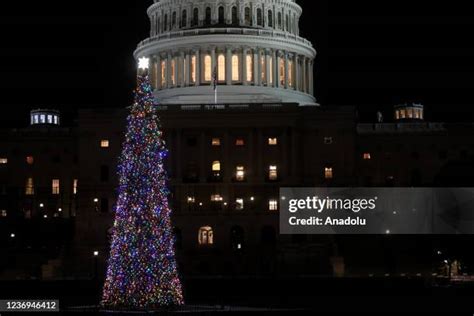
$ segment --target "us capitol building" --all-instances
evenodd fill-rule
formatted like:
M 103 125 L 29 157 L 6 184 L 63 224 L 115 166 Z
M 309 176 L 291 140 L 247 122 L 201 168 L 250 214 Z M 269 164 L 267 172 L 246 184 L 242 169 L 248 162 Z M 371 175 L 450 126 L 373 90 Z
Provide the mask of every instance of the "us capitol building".
M 425 121 L 425 107 L 418 104 L 395 105 L 393 113 L 380 114 L 373 123 L 359 123 L 355 106 L 318 105 L 313 93 L 316 52 L 311 43 L 299 36 L 299 21 L 304 11 L 294 0 L 163 0 L 154 2 L 148 10 L 151 28 L 150 37 L 139 43 L 134 55 L 136 59 L 149 58 L 149 70 L 170 155 L 167 163 L 178 259 L 183 276 L 230 275 L 352 275 L 396 273 L 432 273 L 430 262 L 413 262 L 417 250 L 404 240 L 398 242 L 381 237 L 355 238 L 279 234 L 279 188 L 284 187 L 359 186 L 426 186 L 471 183 L 474 172 L 474 129 L 472 124 L 449 124 Z M 6 264 L 0 267 L 0 278 L 35 274 L 40 278 L 101 275 L 107 258 L 118 182 L 116 171 L 128 112 L 123 104 L 111 109 L 79 109 L 75 123 L 65 127 L 59 112 L 42 109 L 31 112 L 31 126 L 14 129 L 0 129 L 0 231 L 9 233 L 0 235 L 0 245 L 22 249 L 38 248 L 38 252 L 22 254 L 29 265 L 20 267 L 11 264 L 20 253 L 9 252 Z M 387 248 L 398 254 L 396 262 L 388 259 Z M 17 222 L 28 229 L 13 231 Z M 426 248 L 434 244 L 427 240 Z

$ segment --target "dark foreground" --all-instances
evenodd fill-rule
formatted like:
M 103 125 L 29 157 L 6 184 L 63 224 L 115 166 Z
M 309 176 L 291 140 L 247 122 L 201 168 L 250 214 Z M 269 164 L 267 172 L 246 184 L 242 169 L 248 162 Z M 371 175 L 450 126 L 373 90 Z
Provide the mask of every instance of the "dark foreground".
M 177 310 L 164 310 L 155 312 L 161 315 L 172 314 L 211 315 L 224 313 L 295 314 L 330 314 L 341 313 L 347 315 L 358 313 L 384 315 L 390 314 L 403 315 L 415 314 L 474 315 L 474 283 L 450 284 L 445 280 L 438 280 L 418 278 L 351 278 L 337 279 L 302 277 L 297 279 L 273 278 L 258 279 L 246 278 L 201 278 L 184 280 L 185 295 L 187 307 Z M 112 315 L 137 314 L 128 312 L 114 313 L 101 311 L 96 307 L 100 299 L 101 281 L 74 281 L 0 281 L 0 299 L 59 299 L 62 314 L 101 314 Z M 8 313 L 0 313 L 2 316 Z

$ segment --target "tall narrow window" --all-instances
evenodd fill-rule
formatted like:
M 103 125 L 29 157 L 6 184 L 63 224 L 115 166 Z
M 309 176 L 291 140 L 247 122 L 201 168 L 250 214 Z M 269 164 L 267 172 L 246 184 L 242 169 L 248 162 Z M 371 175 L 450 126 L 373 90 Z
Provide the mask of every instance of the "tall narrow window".
M 294 86 L 294 82 L 293 75 L 294 69 L 293 65 L 294 65 L 292 60 L 291 59 L 288 63 L 288 68 L 289 66 L 288 73 L 288 83 L 290 87 L 292 87 Z
M 182 11 L 181 26 L 182 28 L 187 27 L 187 12 L 188 11 L 184 10 Z
M 332 180 L 334 175 L 333 172 L 333 168 L 331 167 L 326 167 L 325 170 L 325 179 L 330 180 L 331 178 Z
M 272 200 L 269 200 L 269 211 L 278 211 L 278 200 L 274 199 L 270 199 Z
M 246 77 L 247 75 L 246 81 L 248 82 L 252 82 L 253 80 L 253 59 L 252 55 L 247 55 L 246 58 Z
M 239 22 L 238 20 L 238 16 L 237 7 L 233 6 L 235 7 L 232 7 L 232 25 L 236 26 L 236 24 L 237 26 Z
M 199 232 L 198 239 L 199 245 L 206 246 L 212 245 L 214 244 L 213 235 L 213 230 L 211 227 L 207 226 L 199 228 Z
M 191 83 L 196 83 L 196 62 L 197 58 L 196 56 L 192 56 L 191 59 L 191 67 L 190 71 L 191 77 Z
M 109 140 L 101 140 L 100 144 L 101 148 L 108 148 L 110 147 L 110 143 Z
M 245 25 L 250 26 L 251 24 L 251 12 L 250 7 L 246 7 L 245 10 Z
M 218 58 L 218 81 L 223 82 L 226 80 L 226 62 L 225 57 L 222 53 Z
M 278 14 L 278 28 L 281 29 L 282 29 L 282 14 L 280 11 Z
M 177 14 L 178 13 L 174 12 L 172 14 L 172 22 L 171 29 L 174 29 L 176 26 L 177 18 Z
M 34 195 L 35 193 L 34 185 L 34 181 L 33 178 L 29 178 L 26 180 L 25 193 L 27 195 Z
M 245 181 L 245 170 L 244 166 L 237 166 L 236 169 L 236 181 Z
M 73 193 L 75 196 L 78 192 L 78 179 L 74 179 L 73 182 Z
M 268 13 L 268 25 L 269 27 L 273 27 L 273 14 L 272 10 L 269 10 Z
M 232 81 L 239 81 L 240 79 L 240 66 L 239 59 L 238 55 L 234 54 L 232 57 Z
M 214 174 L 219 173 L 220 173 L 221 169 L 221 165 L 220 161 L 214 161 L 212 164 L 212 170 Z
M 212 60 L 210 55 L 206 55 L 204 58 L 204 81 L 209 82 L 212 80 Z
M 209 7 L 207 7 L 205 13 L 205 25 L 207 26 L 211 25 L 211 8 Z
M 199 22 L 199 10 L 198 8 L 194 8 L 193 13 L 192 26 L 195 27 L 193 26 L 198 26 Z
M 220 6 L 218 10 L 218 23 L 221 25 L 225 24 L 224 6 Z
M 165 14 L 164 21 L 164 31 L 167 31 L 168 29 L 168 16 L 169 15 Z
M 278 180 L 278 167 L 276 165 L 272 165 L 269 167 L 269 171 L 268 178 L 270 181 L 274 181 Z
M 285 85 L 285 60 L 282 58 L 280 58 L 280 66 L 279 64 L 280 70 L 280 76 L 279 81 L 280 79 L 280 85 L 283 86 Z
M 60 193 L 60 180 L 58 179 L 53 179 L 52 182 L 52 194 L 55 195 L 59 195 Z
M 257 10 L 257 25 L 259 26 L 263 26 L 263 23 L 262 10 L 263 9 L 259 8 Z
M 235 209 L 238 210 L 244 210 L 245 204 L 244 199 L 242 198 L 237 198 L 235 204 Z
M 165 87 L 167 83 L 166 81 L 167 65 L 166 61 L 161 61 L 161 86 L 164 87 Z

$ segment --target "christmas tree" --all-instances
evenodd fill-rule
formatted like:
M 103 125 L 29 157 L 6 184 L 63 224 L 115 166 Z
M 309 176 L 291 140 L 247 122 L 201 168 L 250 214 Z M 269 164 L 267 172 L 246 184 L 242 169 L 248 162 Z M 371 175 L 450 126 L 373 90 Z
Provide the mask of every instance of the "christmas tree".
M 131 309 L 150 309 L 183 304 L 181 284 L 178 275 L 174 249 L 174 239 L 170 217 L 171 211 L 168 202 L 167 174 L 164 168 L 164 161 L 167 154 L 150 82 L 147 74 L 140 74 L 138 78 L 138 84 L 135 94 L 135 100 L 128 118 L 127 131 L 119 164 L 119 176 L 120 180 L 111 250 L 103 293 L 102 305 L 108 308 Z

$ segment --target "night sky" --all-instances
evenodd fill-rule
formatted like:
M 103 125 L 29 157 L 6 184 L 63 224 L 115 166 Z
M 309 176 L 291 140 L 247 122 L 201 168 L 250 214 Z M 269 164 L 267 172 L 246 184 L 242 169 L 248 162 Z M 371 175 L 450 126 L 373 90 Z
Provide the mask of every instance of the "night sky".
M 413 0 L 379 1 L 298 0 L 304 11 L 301 27 L 302 35 L 312 41 L 318 52 L 315 70 L 317 98 L 323 106 L 342 105 L 357 105 L 364 121 L 373 120 L 377 109 L 382 110 L 389 116 L 392 105 L 402 102 L 417 102 L 425 104 L 428 118 L 435 121 L 473 121 L 474 51 L 474 19 L 468 3 L 446 2 L 438 5 L 434 2 L 415 5 Z M 122 1 L 50 1 L 18 1 L 14 4 L 3 4 L 0 13 L 0 34 L 2 42 L 0 53 L 0 103 L 2 110 L 0 121 L 3 126 L 23 126 L 27 124 L 27 113 L 32 107 L 59 108 L 69 118 L 73 117 L 76 109 L 82 107 L 124 107 L 130 104 L 134 85 L 135 65 L 132 54 L 138 42 L 148 36 L 149 29 L 146 11 L 152 0 Z

